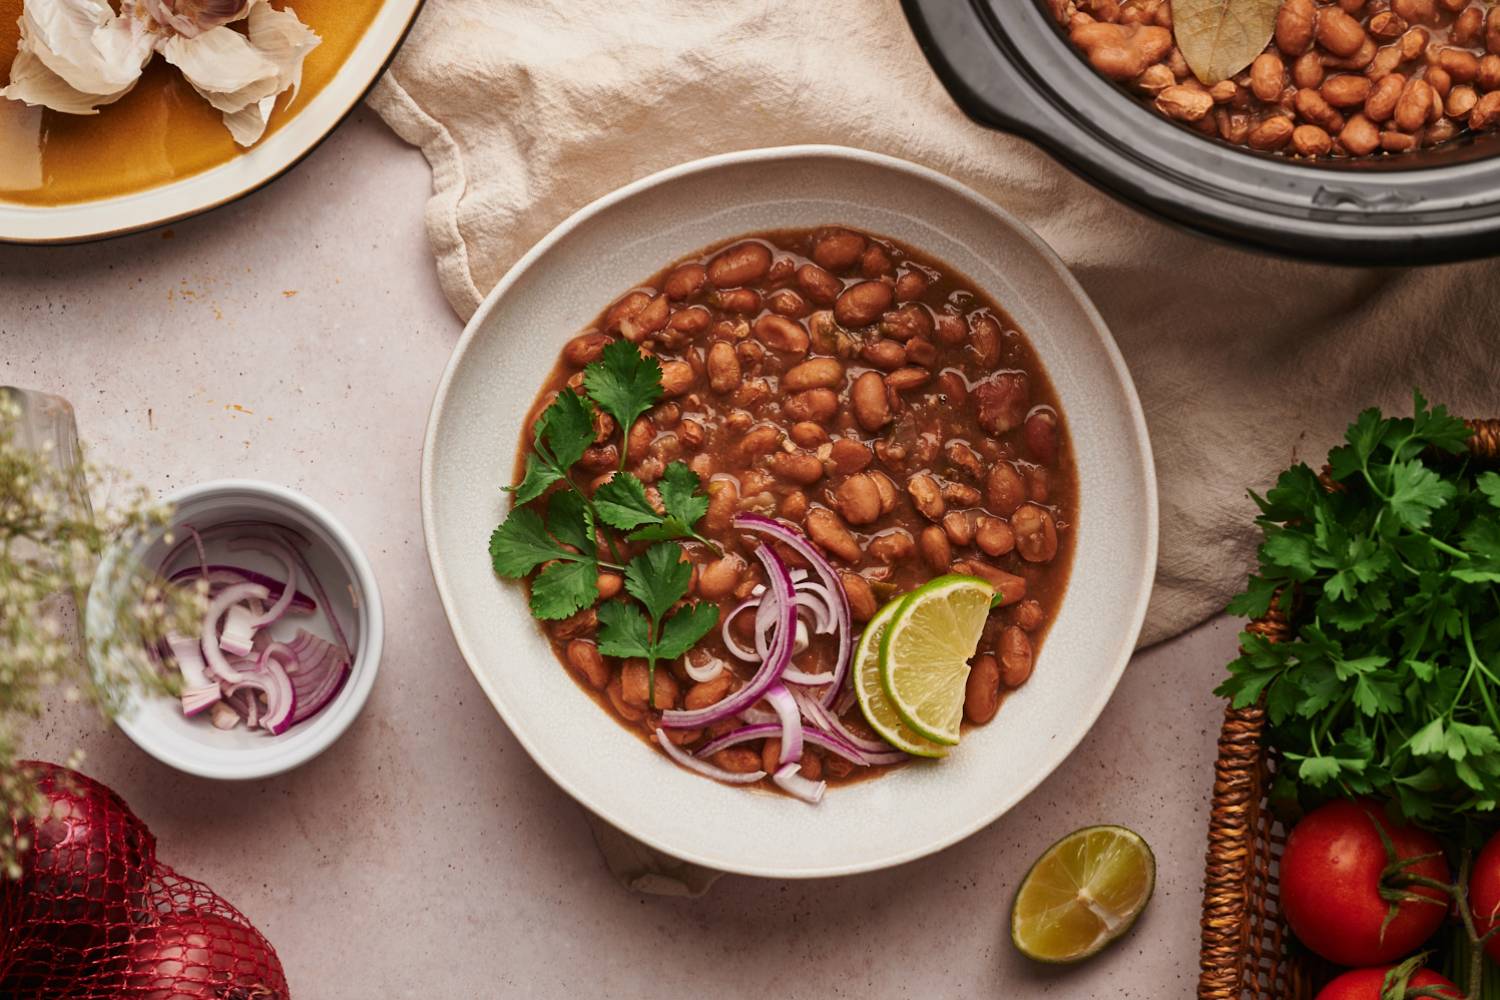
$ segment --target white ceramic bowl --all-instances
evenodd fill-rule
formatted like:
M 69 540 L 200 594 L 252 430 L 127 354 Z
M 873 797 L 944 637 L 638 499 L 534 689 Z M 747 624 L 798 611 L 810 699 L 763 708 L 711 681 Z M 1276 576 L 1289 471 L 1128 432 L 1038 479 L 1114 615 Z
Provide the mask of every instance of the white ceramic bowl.
M 576 213 L 525 255 L 495 288 L 464 331 L 437 392 L 426 439 L 422 478 L 423 523 L 436 583 L 462 654 L 508 726 L 540 766 L 571 795 L 616 827 L 671 855 L 722 870 L 772 877 L 829 876 L 877 869 L 926 855 L 969 835 L 1003 814 L 1059 765 L 1101 713 L 1134 647 L 1153 578 L 1157 540 L 1156 486 L 1145 423 L 1129 374 L 1100 317 L 1054 253 L 1012 215 L 949 178 L 901 160 L 834 146 L 746 151 L 688 163 L 632 184 Z M 1066 410 L 1076 453 L 1082 500 L 1071 583 L 1030 682 L 1008 700 L 995 723 L 971 731 L 949 759 L 832 790 L 817 808 L 784 796 L 729 787 L 689 774 L 628 732 L 577 687 L 528 613 L 523 587 L 495 578 L 485 542 L 507 506 L 499 487 L 511 481 L 524 415 L 563 344 L 617 296 L 675 258 L 739 233 L 842 223 L 906 242 L 963 272 L 1007 309 L 1037 348 Z
M 319 578 L 355 654 L 350 676 L 336 698 L 317 714 L 277 736 L 240 727 L 226 731 L 216 729 L 206 717 L 186 718 L 177 700 L 166 696 L 132 696 L 115 721 L 140 748 L 167 765 L 200 777 L 234 780 L 262 778 L 288 771 L 317 756 L 336 741 L 360 713 L 374 684 L 383 645 L 383 615 L 378 587 L 372 568 L 352 536 L 325 508 L 297 492 L 272 484 L 248 480 L 221 480 L 190 487 L 166 498 L 175 507 L 174 524 L 190 524 L 200 530 L 228 522 L 251 519 L 280 523 L 301 533 L 313 542 L 304 555 Z M 112 620 L 111 605 L 117 598 L 104 581 L 117 577 L 112 568 L 122 560 L 153 567 L 166 555 L 166 546 L 159 532 L 128 547 L 111 550 L 99 570 L 89 596 L 85 619 L 87 633 L 94 634 Z M 274 565 L 251 553 L 235 553 L 235 564 L 276 572 Z M 298 588 L 308 593 L 306 580 Z
M 292 119 L 250 149 L 224 164 L 171 183 L 121 196 L 54 206 L 31 206 L 0 200 L 0 242 L 65 243 L 116 236 L 179 220 L 219 206 L 251 193 L 283 174 L 313 150 L 349 114 L 387 66 L 419 11 L 424 0 L 384 0 L 357 45 L 332 79 L 304 106 L 300 100 Z

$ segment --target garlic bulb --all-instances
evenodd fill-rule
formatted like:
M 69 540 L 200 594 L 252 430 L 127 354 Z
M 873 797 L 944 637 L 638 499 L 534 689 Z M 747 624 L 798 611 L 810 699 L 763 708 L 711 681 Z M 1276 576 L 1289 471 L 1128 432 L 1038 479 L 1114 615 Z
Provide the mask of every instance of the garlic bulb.
M 0 96 L 70 114 L 95 114 L 98 107 L 120 99 L 133 87 L 153 54 L 158 52 L 181 72 L 193 88 L 223 115 L 225 125 L 239 145 L 251 146 L 263 136 L 278 95 L 299 86 L 305 58 L 321 41 L 291 10 L 278 11 L 266 0 L 126 0 L 118 15 L 105 0 L 24 0 L 19 50 L 11 69 L 11 84 L 0 90 Z M 245 20 L 244 32 L 228 25 Z

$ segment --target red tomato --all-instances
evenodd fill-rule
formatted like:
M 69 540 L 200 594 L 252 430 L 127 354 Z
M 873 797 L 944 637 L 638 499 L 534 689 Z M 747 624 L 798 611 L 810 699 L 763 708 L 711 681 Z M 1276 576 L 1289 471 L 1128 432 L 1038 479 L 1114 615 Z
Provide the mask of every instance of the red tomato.
M 1488 841 L 1475 860 L 1469 889 L 1471 906 L 1477 929 L 1482 936 L 1500 921 L 1500 833 Z M 1486 953 L 1500 962 L 1500 934 L 1486 943 Z
M 1281 907 L 1289 926 L 1304 945 L 1331 961 L 1345 966 L 1368 966 L 1394 961 L 1412 952 L 1438 929 L 1448 912 L 1447 897 L 1434 889 L 1412 888 L 1407 891 L 1432 898 L 1435 902 L 1402 902 L 1382 932 L 1391 904 L 1379 896 L 1380 878 L 1389 860 L 1375 823 L 1383 827 L 1394 844 L 1398 859 L 1440 852 L 1440 844 L 1430 833 L 1390 822 L 1378 803 L 1368 800 L 1333 802 L 1309 813 L 1290 833 L 1281 861 Z M 1446 860 L 1440 855 L 1410 867 L 1408 871 L 1446 883 L 1452 880 Z
M 1358 969 L 1344 973 L 1333 980 L 1318 993 L 1315 1000 L 1381 1000 L 1381 990 L 1386 975 L 1393 966 L 1388 966 Z M 1463 995 L 1455 983 L 1426 968 L 1416 971 L 1408 981 L 1408 989 L 1419 989 L 1425 987 L 1445 987 L 1443 995 L 1450 995 L 1457 1000 L 1462 1000 Z

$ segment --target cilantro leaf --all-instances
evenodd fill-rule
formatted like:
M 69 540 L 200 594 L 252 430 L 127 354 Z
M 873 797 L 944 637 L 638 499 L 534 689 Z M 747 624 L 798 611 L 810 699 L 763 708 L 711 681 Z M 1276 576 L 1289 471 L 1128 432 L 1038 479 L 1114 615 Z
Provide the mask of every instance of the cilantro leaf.
M 657 648 L 657 655 L 664 659 L 674 659 L 683 655 L 718 624 L 719 612 L 718 607 L 704 600 L 683 607 L 663 622 Z
M 596 490 L 593 499 L 601 519 L 614 528 L 627 531 L 645 524 L 658 523 L 661 518 L 649 503 L 644 484 L 634 475 L 627 473 L 616 473 L 611 479 Z
M 515 502 L 521 505 L 534 500 L 554 484 L 566 478 L 568 469 L 581 458 L 595 437 L 591 414 L 586 402 L 570 388 L 560 393 L 536 421 L 532 452 L 527 455 L 525 472 L 521 483 L 506 490 L 515 493 Z
M 621 450 L 621 468 L 625 466 L 629 430 L 637 419 L 655 404 L 662 394 L 660 363 L 653 357 L 643 357 L 635 346 L 624 339 L 607 344 L 599 360 L 589 364 L 584 371 L 584 385 L 589 396 L 598 407 L 615 419 L 625 437 Z
M 549 487 L 565 478 L 565 472 L 554 464 L 550 459 L 534 451 L 527 454 L 524 474 L 521 483 L 511 487 L 504 487 L 505 491 L 514 493 L 516 504 L 526 504 L 542 495 Z
M 559 541 L 575 548 L 581 555 L 590 556 L 596 551 L 597 545 L 594 535 L 593 516 L 584 498 L 578 493 L 571 491 L 560 491 L 551 497 L 548 503 L 546 526 L 551 535 Z
M 669 517 L 690 529 L 706 514 L 708 507 L 708 497 L 699 492 L 702 484 L 699 476 L 685 462 L 675 461 L 667 466 L 658 487 L 663 504 Z
M 491 535 L 489 546 L 493 567 L 498 575 L 509 578 L 522 578 L 543 562 L 574 557 L 547 533 L 540 515 L 530 508 L 521 507 L 513 510 L 509 517 Z
M 601 627 L 598 636 L 598 650 L 605 655 L 624 658 L 647 657 L 651 656 L 650 624 L 638 608 L 624 601 L 617 600 L 604 603 L 597 612 Z
M 652 620 L 657 620 L 679 600 L 686 596 L 692 573 L 692 565 L 683 559 L 681 547 L 668 543 L 655 544 L 644 553 L 633 558 L 627 566 L 625 574 L 625 589 L 644 605 Z
M 566 618 L 591 605 L 598 599 L 599 593 L 597 586 L 598 566 L 593 560 L 554 562 L 544 568 L 532 583 L 530 607 L 533 615 L 540 620 L 556 620 Z

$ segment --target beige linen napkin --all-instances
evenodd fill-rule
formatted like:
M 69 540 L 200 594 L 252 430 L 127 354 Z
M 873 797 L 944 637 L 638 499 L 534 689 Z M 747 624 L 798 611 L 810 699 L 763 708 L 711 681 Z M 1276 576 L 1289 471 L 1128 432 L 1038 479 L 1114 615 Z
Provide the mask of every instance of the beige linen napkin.
M 1297 263 L 1230 249 L 1147 218 L 1089 187 L 1027 142 L 975 126 L 957 110 L 930 71 L 892 0 L 431 0 L 370 103 L 401 136 L 424 149 L 435 176 L 426 222 L 445 292 L 464 319 L 524 250 L 579 207 L 633 179 L 692 158 L 743 148 L 800 143 L 855 145 L 914 160 L 968 183 L 1032 225 L 1069 264 L 1111 326 L 1139 387 L 1156 453 L 1162 504 L 1161 560 L 1142 644 L 1174 635 L 1218 611 L 1244 578 L 1254 546 L 1247 486 L 1263 487 L 1291 459 L 1320 456 L 1359 407 L 1407 407 L 1413 385 L 1466 414 L 1500 415 L 1500 268 L 1490 263 L 1415 270 L 1354 270 Z

